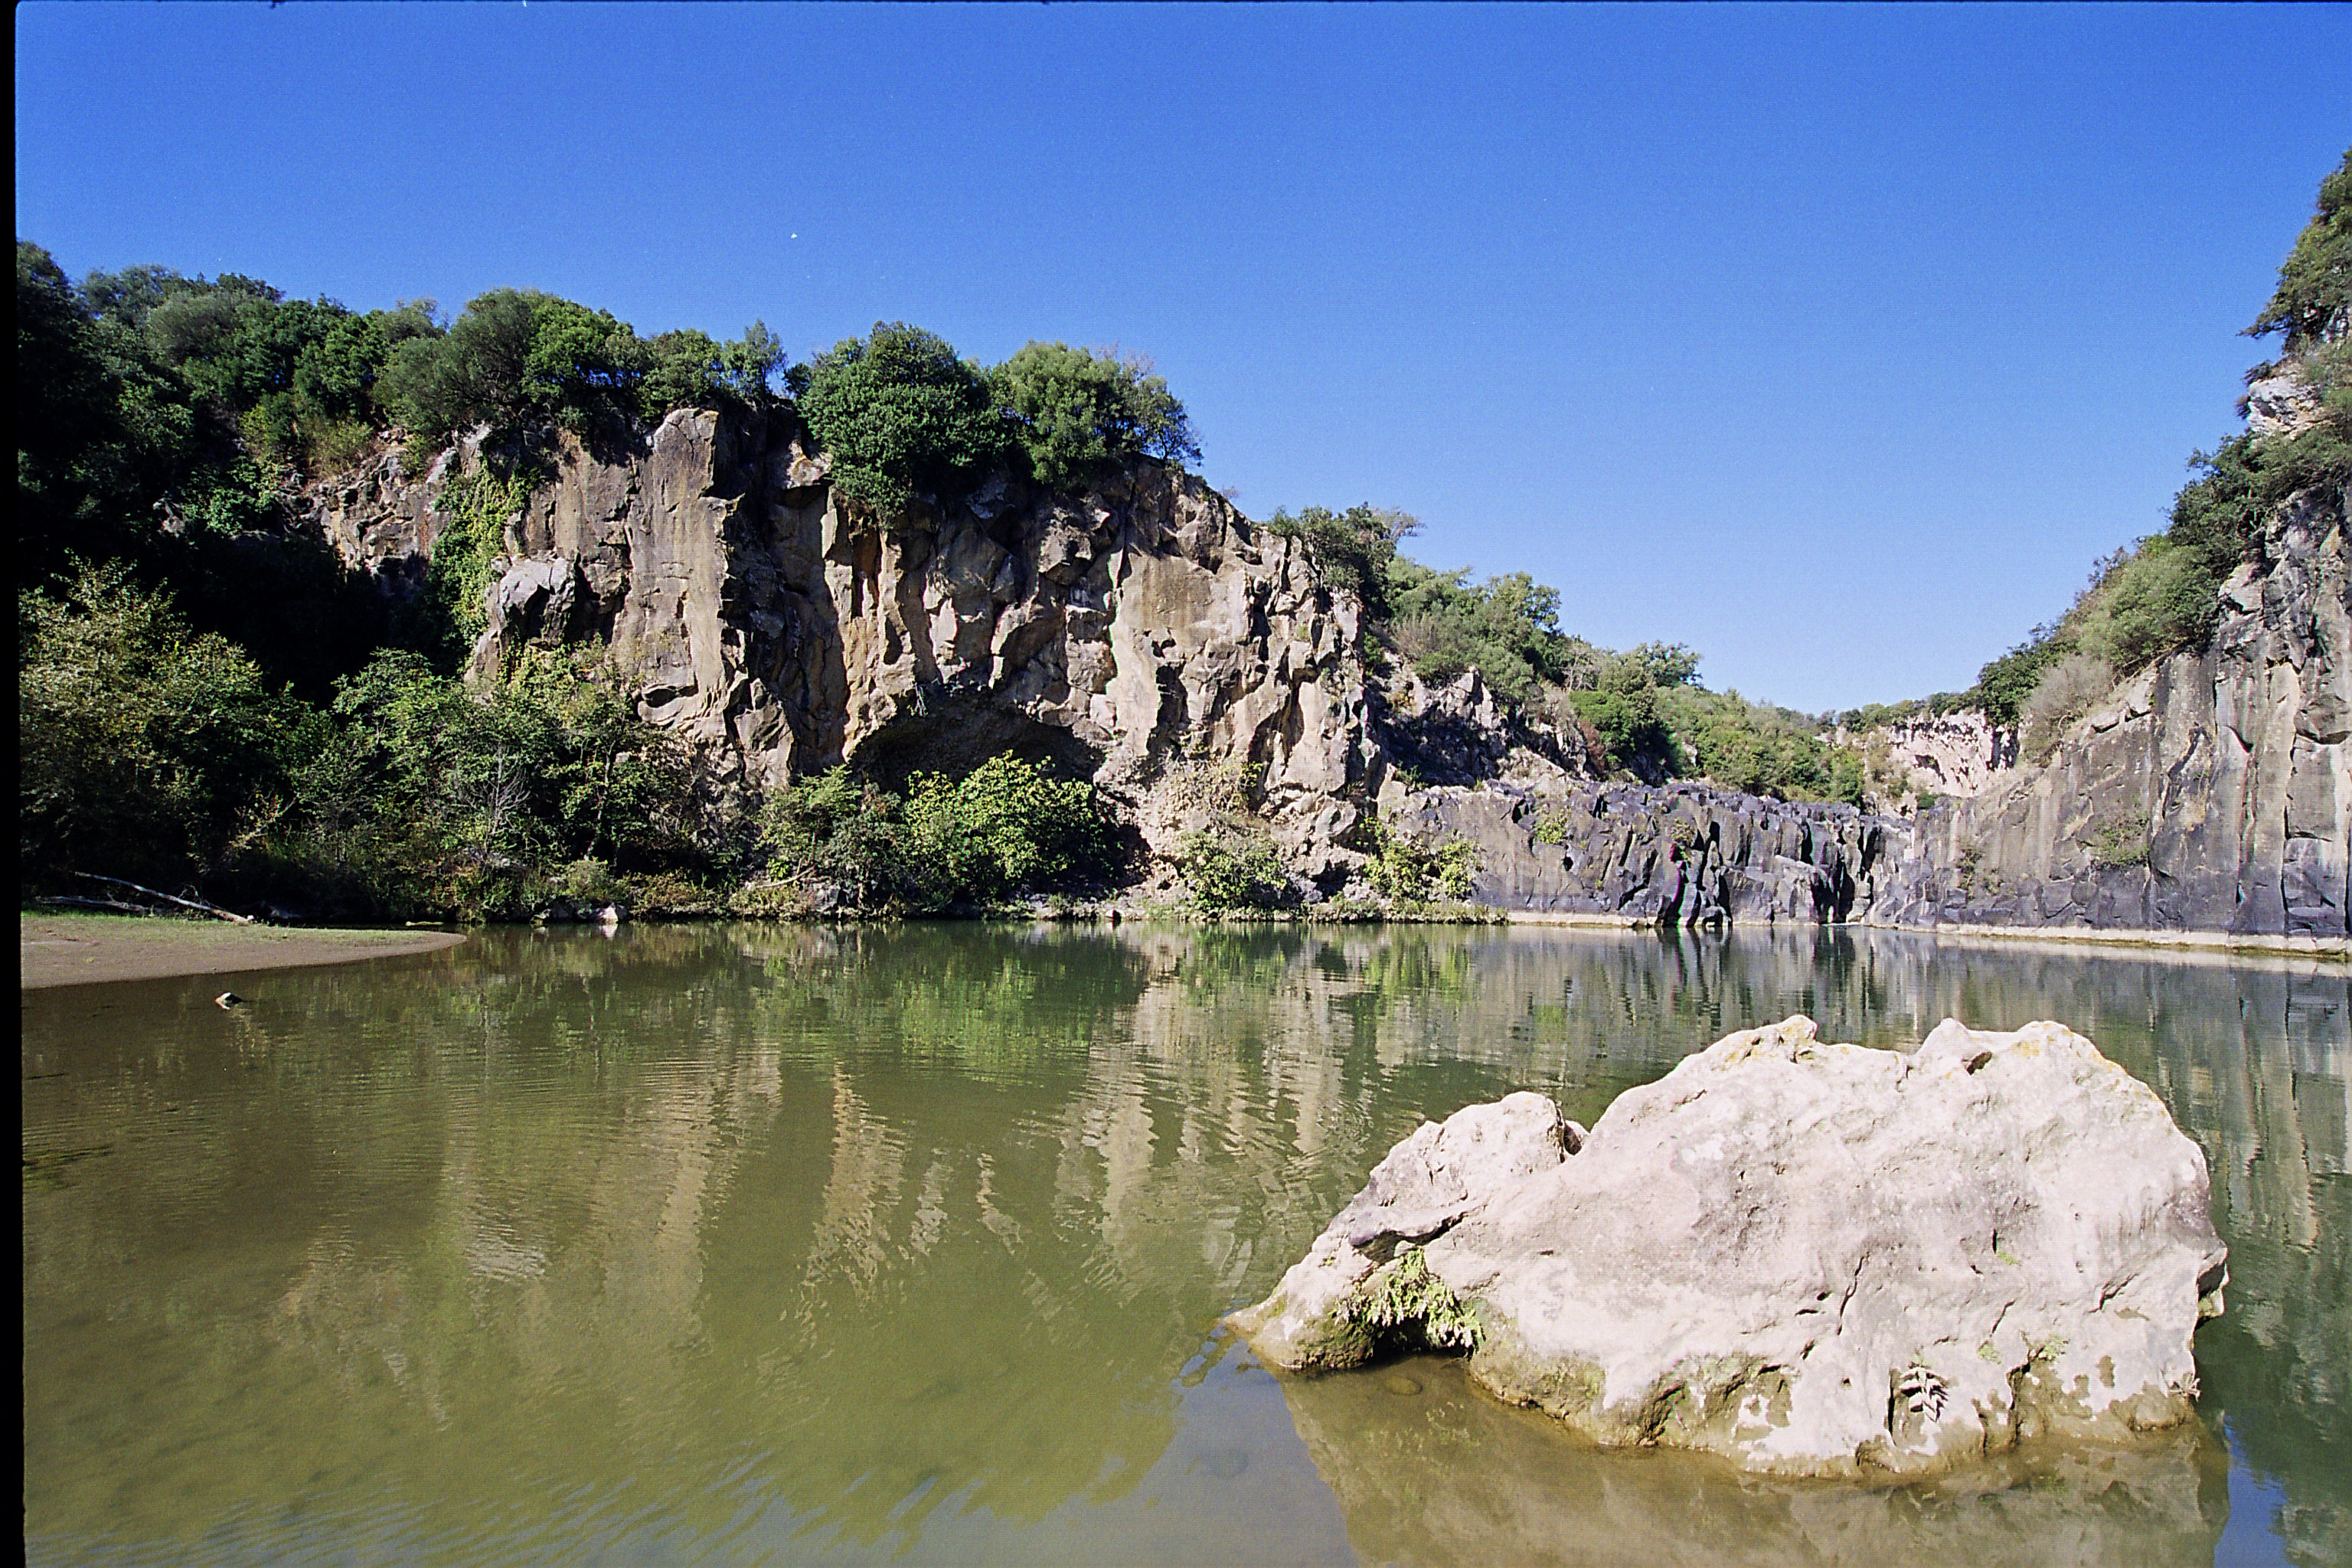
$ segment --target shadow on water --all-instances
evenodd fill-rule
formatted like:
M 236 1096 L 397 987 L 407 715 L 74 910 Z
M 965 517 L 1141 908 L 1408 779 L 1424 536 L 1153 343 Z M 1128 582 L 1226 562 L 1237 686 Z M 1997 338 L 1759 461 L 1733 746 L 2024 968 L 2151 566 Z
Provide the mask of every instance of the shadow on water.
M 2352 1265 L 2347 1262 L 2347 985 L 2344 971 L 2158 960 L 1835 931 L 1784 938 L 1440 928 L 1076 929 L 915 925 L 832 929 L 702 926 L 487 934 L 443 954 L 236 978 L 247 1008 L 215 1008 L 216 977 L 24 995 L 26 1507 L 28 1557 L 40 1562 L 259 1557 L 1174 1561 L 1218 1558 L 1629 1561 L 1919 1560 L 2211 1561 L 2237 1476 L 2271 1517 L 2230 1521 L 2298 1563 L 2352 1558 Z M 2056 1457 L 1944 1490 L 1765 1487 L 1675 1456 L 1594 1454 L 1429 1367 L 1412 1398 L 1385 1391 L 1391 1370 L 1281 1384 L 1208 1340 L 1222 1312 L 1267 1291 L 1383 1152 L 1419 1121 L 1521 1087 L 1551 1092 L 1580 1121 L 1724 1032 L 1801 1010 L 1839 1038 L 1910 1042 L 1948 1014 L 1992 1028 L 2052 1016 L 2080 1027 L 2159 1091 L 2207 1152 L 2233 1276 L 2229 1315 L 2199 1336 L 2209 1422 L 2230 1444 L 2193 1433 L 2137 1453 Z

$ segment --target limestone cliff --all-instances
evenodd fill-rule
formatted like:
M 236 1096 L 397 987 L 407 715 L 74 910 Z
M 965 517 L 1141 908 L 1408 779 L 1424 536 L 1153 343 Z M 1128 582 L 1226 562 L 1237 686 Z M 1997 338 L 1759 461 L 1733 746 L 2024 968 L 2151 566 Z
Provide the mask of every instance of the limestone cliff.
M 517 644 L 603 638 L 636 678 L 643 714 L 687 738 L 718 779 L 760 787 L 846 761 L 888 775 L 962 769 L 1007 750 L 1092 777 L 1150 848 L 1163 855 L 1238 797 L 1269 827 L 1291 871 L 1323 892 L 1337 891 L 1363 857 L 1345 845 L 1391 772 L 1392 752 L 1443 778 L 1592 776 L 1580 738 L 1510 719 L 1470 679 L 1433 692 L 1398 669 L 1370 678 L 1358 603 L 1325 585 L 1300 542 L 1254 524 L 1197 477 L 1143 459 L 1072 493 L 1051 494 L 1000 474 L 965 498 L 879 519 L 841 498 L 826 481 L 826 461 L 793 418 L 685 409 L 619 446 L 563 444 L 549 477 L 506 523 L 474 663 L 488 670 Z M 399 594 L 412 591 L 450 520 L 442 492 L 479 454 L 463 444 L 412 481 L 393 456 L 315 494 L 311 518 L 346 559 Z

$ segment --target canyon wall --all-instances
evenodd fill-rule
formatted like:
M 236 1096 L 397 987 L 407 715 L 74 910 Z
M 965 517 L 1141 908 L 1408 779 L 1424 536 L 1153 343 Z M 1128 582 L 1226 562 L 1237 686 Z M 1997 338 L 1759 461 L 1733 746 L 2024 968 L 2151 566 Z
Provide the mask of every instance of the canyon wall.
M 1400 756 L 1432 777 L 1468 782 L 1503 774 L 1555 783 L 1594 775 L 1580 735 L 1508 715 L 1471 678 L 1433 689 L 1398 668 L 1370 674 L 1357 601 L 1325 585 L 1300 542 L 1254 524 L 1195 475 L 1140 459 L 1072 493 L 1051 494 L 1002 474 L 945 506 L 923 499 L 904 517 L 875 518 L 826 483 L 826 461 L 791 416 L 683 409 L 647 433 L 593 450 L 565 437 L 546 479 L 505 523 L 473 663 L 486 672 L 522 644 L 603 639 L 636 685 L 641 713 L 687 740 L 719 781 L 762 788 L 844 762 L 894 778 L 917 771 L 956 773 L 1007 752 L 1093 780 L 1154 855 L 1160 879 L 1181 838 L 1241 805 L 1268 833 L 1310 897 L 1339 891 L 1366 858 L 1347 845 Z M 464 443 L 412 479 L 394 455 L 315 493 L 310 522 L 394 595 L 416 593 L 436 542 L 456 523 L 444 493 L 481 455 Z
M 2221 618 L 2209 647 L 2168 658 L 2126 681 L 2062 737 L 2047 760 L 1994 771 L 1970 795 L 1946 801 L 1919 817 L 1869 919 L 1886 924 L 2115 928 L 2344 941 L 2347 933 L 2347 845 L 2352 834 L 2352 592 L 2347 592 L 2344 496 L 2305 491 L 2270 516 L 2259 553 L 2224 585 Z
M 1092 780 L 1145 850 L 1145 893 L 1165 891 L 1184 835 L 1239 813 L 1270 837 L 1306 899 L 1363 893 L 1370 813 L 1422 842 L 1464 837 L 1477 847 L 1473 898 L 1511 911 L 1680 924 L 1803 922 L 2139 929 L 2344 941 L 2352 821 L 2352 646 L 2341 495 L 2301 497 L 2273 515 L 2258 558 L 2231 579 L 2211 647 L 2168 659 L 2127 682 L 2035 766 L 1979 715 L 1946 715 L 1885 734 L 1888 752 L 1936 802 L 1901 814 L 1767 800 L 1698 784 L 1604 784 L 1580 732 L 1510 709 L 1469 676 L 1431 686 L 1370 643 L 1355 598 L 1325 584 L 1300 542 L 1252 522 L 1195 475 L 1141 460 L 1060 495 L 999 475 L 963 499 L 880 519 L 839 497 L 812 441 L 791 416 L 680 409 L 652 429 L 588 446 L 565 437 L 544 479 L 504 522 L 473 661 L 489 671 L 522 645 L 604 640 L 636 687 L 641 713 L 685 739 L 719 787 L 755 790 L 844 762 L 897 779 L 917 771 L 959 772 L 1008 751 Z M 481 455 L 464 443 L 410 478 L 394 453 L 311 493 L 310 522 L 394 597 L 419 593 L 436 544 L 456 522 L 445 492 Z

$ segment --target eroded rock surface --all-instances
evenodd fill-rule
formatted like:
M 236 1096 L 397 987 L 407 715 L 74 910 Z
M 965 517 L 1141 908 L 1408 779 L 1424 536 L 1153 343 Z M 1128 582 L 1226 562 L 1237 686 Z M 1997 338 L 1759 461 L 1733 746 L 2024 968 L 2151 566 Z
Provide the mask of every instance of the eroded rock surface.
M 1974 794 L 1921 816 L 1900 849 L 1869 919 L 1887 924 L 2123 928 L 2209 931 L 2307 940 L 2340 950 L 2352 929 L 2352 574 L 2347 574 L 2344 496 L 2304 491 L 2271 515 L 2259 552 L 2223 586 L 2221 622 L 2208 649 L 2168 657 L 2126 682 L 2066 735 L 2046 763 L 1996 772 Z
M 1585 1138 L 1568 1136 L 1530 1094 L 1466 1110 L 1401 1143 L 1269 1299 L 1234 1319 L 1269 1363 L 1298 1371 L 1354 1365 L 1388 1345 L 1425 1342 L 1367 1310 L 1417 1271 L 1446 1337 L 1474 1340 L 1470 1375 L 1506 1400 L 1539 1406 L 1601 1443 L 1707 1449 L 1759 1472 L 1802 1476 L 1939 1470 L 2045 1435 L 2105 1439 L 2187 1420 L 2197 1386 L 2190 1336 L 2199 1318 L 2220 1311 L 2225 1251 L 2210 1225 L 2205 1159 L 2148 1089 L 2061 1025 L 1984 1034 L 1948 1020 L 1910 1053 L 1823 1043 L 1808 1018 L 1727 1037 L 1615 1102 Z
M 1549 792 L 1498 780 L 1477 788 L 1435 787 L 1395 795 L 1382 805 L 1397 828 L 1426 839 L 1465 838 L 1478 850 L 1473 896 L 1482 904 L 1530 912 L 1604 917 L 1666 926 L 1815 924 L 1862 919 L 1869 910 L 1886 870 L 1887 825 L 1843 805 L 1776 801 L 1699 784 L 1568 784 Z
M 1254 524 L 1197 477 L 1144 459 L 1063 494 L 997 476 L 971 493 L 877 518 L 840 499 L 807 433 L 790 416 L 680 408 L 648 431 L 611 435 L 593 449 L 566 439 L 544 479 L 505 525 L 475 663 L 488 670 L 519 644 L 604 638 L 637 684 L 640 711 L 692 743 L 707 773 L 761 786 L 846 761 L 889 774 L 917 768 L 959 773 L 1000 752 L 1049 758 L 1104 786 L 1154 848 L 1166 850 L 1244 795 L 1302 880 L 1336 889 L 1363 856 L 1342 847 L 1378 792 L 1388 763 L 1370 719 L 1359 605 L 1328 587 L 1297 542 Z M 414 591 L 449 519 L 443 492 L 479 455 L 463 444 L 411 479 L 392 456 L 313 493 L 311 521 L 344 557 L 398 593 Z

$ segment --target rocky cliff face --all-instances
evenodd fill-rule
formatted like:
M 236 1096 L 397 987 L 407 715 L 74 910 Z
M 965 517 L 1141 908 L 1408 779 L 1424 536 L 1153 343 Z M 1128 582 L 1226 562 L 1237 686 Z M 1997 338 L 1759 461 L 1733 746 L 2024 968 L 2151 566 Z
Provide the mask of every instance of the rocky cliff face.
M 1921 818 L 1871 917 L 1885 923 L 2133 928 L 2341 941 L 2347 936 L 2347 850 L 2352 826 L 2352 588 L 2347 588 L 2344 496 L 2305 492 L 2277 510 L 2267 523 L 2260 555 L 2224 585 L 2222 618 L 2209 649 L 2171 657 L 2126 683 L 2065 736 L 2046 764 L 2003 770 L 1971 797 L 1953 801 Z
M 1696 784 L 1573 784 L 1552 792 L 1499 780 L 1476 788 L 1392 789 L 1381 802 L 1394 826 L 1423 839 L 1464 838 L 1478 847 L 1473 895 L 1481 903 L 1516 910 L 1676 925 L 1817 923 L 1862 919 L 1874 908 L 1884 877 L 1891 839 L 1902 827 L 1836 805 L 1784 803 Z
M 1854 734 L 1839 731 L 1837 742 L 1862 747 L 1869 764 L 1874 784 L 1868 798 L 1873 809 L 1885 815 L 1910 816 L 1918 809 L 1917 796 L 1922 794 L 1937 798 L 1977 795 L 2018 762 L 2018 734 L 2014 727 L 1994 725 L 1981 710 L 1968 710 L 1894 721 Z
M 1153 849 L 1165 853 L 1240 794 L 1269 825 L 1293 872 L 1334 892 L 1364 857 L 1343 845 L 1389 774 L 1393 749 L 1441 777 L 1591 777 L 1580 739 L 1513 723 L 1471 679 L 1433 691 L 1400 671 L 1369 681 L 1358 605 L 1325 587 L 1299 542 L 1254 525 L 1195 476 L 1143 461 L 1074 494 L 1048 494 L 1000 476 L 962 500 L 883 520 L 842 500 L 826 481 L 826 463 L 793 420 L 682 410 L 619 448 L 563 447 L 552 475 L 507 522 L 475 665 L 488 670 L 517 644 L 603 637 L 639 681 L 641 712 L 688 739 L 720 779 L 761 787 L 845 761 L 892 774 L 961 771 L 999 752 L 1051 759 L 1098 784 Z M 345 556 L 397 592 L 411 592 L 450 521 L 442 492 L 478 455 L 463 446 L 410 481 L 392 457 L 317 494 L 311 518 Z
M 793 419 L 680 409 L 652 430 L 589 448 L 567 442 L 548 478 L 506 523 L 474 661 L 487 670 L 520 645 L 604 638 L 638 682 L 641 712 L 687 739 L 721 787 L 759 788 L 845 761 L 884 774 L 961 770 L 1008 750 L 1094 779 L 1163 867 L 1183 837 L 1240 801 L 1260 816 L 1302 884 L 1338 894 L 1365 864 L 1360 823 L 1375 806 L 1408 836 L 1475 843 L 1476 900 L 1510 910 L 1685 924 L 1778 921 L 2139 928 L 2344 940 L 2352 828 L 2352 646 L 2342 495 L 2300 498 L 2273 517 L 2259 560 L 2232 578 L 2213 646 L 2145 671 L 2076 728 L 2045 766 L 2016 766 L 2013 737 L 1970 714 L 1925 721 L 1889 739 L 1890 758 L 1943 802 L 1914 821 L 1701 787 L 1601 784 L 1581 733 L 1510 710 L 1470 676 L 1435 688 L 1370 653 L 1354 599 L 1327 588 L 1298 542 L 1252 523 L 1195 476 L 1142 462 L 1068 495 L 998 477 L 964 500 L 878 519 L 835 497 L 823 458 Z M 393 595 L 415 593 L 451 518 L 444 492 L 480 455 L 463 444 L 412 480 L 394 456 L 312 492 L 310 522 Z

